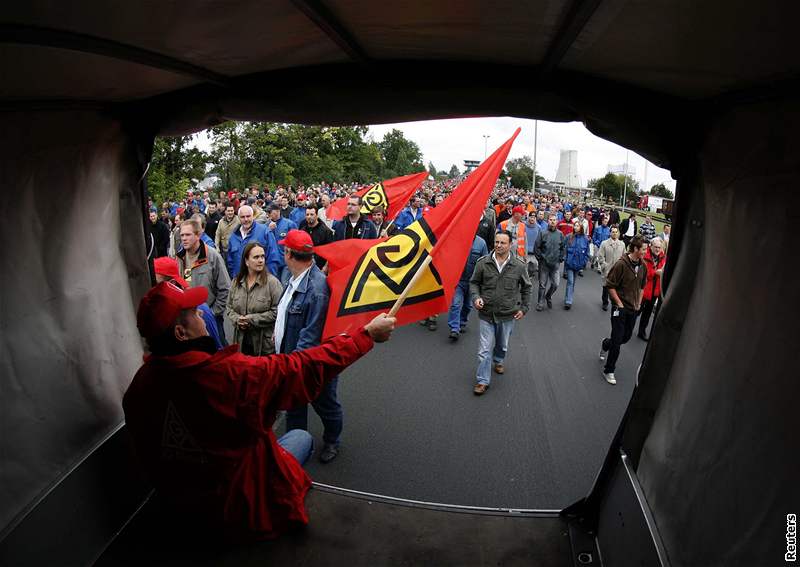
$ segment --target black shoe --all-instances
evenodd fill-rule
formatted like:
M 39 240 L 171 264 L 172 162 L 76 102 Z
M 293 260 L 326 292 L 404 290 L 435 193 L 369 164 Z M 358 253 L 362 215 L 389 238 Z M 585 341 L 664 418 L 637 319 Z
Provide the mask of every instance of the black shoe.
M 583 270 L 581 270 L 578 272 L 578 276 L 580 277 L 584 277 Z
M 543 311 L 544 307 L 544 305 L 540 303 L 538 303 L 536 307 L 536 311 L 540 311 L 539 312 Z
M 452 330 L 451 330 L 448 337 L 449 339 L 450 340 L 454 342 L 458 340 L 459 338 L 459 332 Z
M 463 334 L 467 332 L 468 330 L 467 326 L 465 325 L 460 327 L 460 334 Z
M 435 321 L 430 321 L 428 325 L 428 329 L 431 331 L 436 331 L 438 327 L 438 325 L 436 321 L 434 320 Z
M 602 306 L 602 310 L 605 311 L 609 310 L 608 309 L 608 304 L 603 304 Z
M 548 309 L 552 309 L 552 300 L 548 299 L 546 301 Z
M 337 445 L 325 443 L 323 447 L 321 452 L 319 456 L 319 461 L 324 464 L 330 463 L 332 461 L 337 457 L 339 452 L 339 448 Z
M 571 308 L 571 304 L 565 304 L 564 307 L 565 310 L 570 310 Z

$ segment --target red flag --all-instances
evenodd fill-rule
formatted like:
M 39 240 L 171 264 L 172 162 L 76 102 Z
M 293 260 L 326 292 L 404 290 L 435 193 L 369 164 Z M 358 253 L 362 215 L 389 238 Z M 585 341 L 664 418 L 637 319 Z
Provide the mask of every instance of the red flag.
M 513 143 L 521 130 L 517 129 L 513 136 L 499 148 L 463 181 L 448 198 L 428 214 L 391 238 L 369 240 L 349 239 L 318 247 L 314 252 L 328 260 L 331 294 L 323 336 L 328 337 L 352 330 L 391 308 L 417 272 L 421 272 L 397 315 L 398 325 L 407 324 L 447 310 L 467 259 L 478 223 Z M 432 256 L 432 261 L 426 265 L 427 256 Z
M 362 197 L 362 214 L 370 214 L 375 207 L 380 206 L 384 209 L 387 219 L 392 219 L 403 209 L 420 186 L 427 177 L 428 173 L 425 171 L 391 179 L 363 188 L 354 194 Z M 346 214 L 347 196 L 332 203 L 326 211 L 327 218 L 333 220 L 341 220 Z

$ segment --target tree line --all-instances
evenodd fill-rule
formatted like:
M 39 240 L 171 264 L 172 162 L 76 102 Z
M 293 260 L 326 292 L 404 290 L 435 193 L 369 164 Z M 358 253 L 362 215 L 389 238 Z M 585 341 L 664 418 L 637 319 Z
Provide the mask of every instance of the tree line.
M 322 182 L 333 183 L 367 182 L 410 174 L 424 169 L 422 152 L 416 143 L 406 138 L 400 130 L 394 129 L 386 133 L 380 141 L 370 139 L 367 126 L 330 127 L 266 122 L 225 122 L 206 131 L 210 141 L 210 151 L 204 151 L 192 145 L 193 136 L 156 138 L 148 178 L 148 190 L 153 201 L 160 202 L 183 197 L 192 184 L 212 172 L 220 176 L 222 183 L 221 189 L 243 189 L 250 186 L 305 185 Z M 457 166 L 452 167 L 450 173 L 459 174 Z

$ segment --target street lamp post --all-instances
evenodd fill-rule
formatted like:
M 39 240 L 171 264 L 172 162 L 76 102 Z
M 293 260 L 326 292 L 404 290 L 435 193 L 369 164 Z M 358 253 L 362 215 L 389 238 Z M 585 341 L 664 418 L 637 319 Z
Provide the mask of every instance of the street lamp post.
M 532 184 L 532 192 L 536 193 L 535 192 L 536 184 L 537 160 L 538 131 L 538 120 L 535 120 L 534 141 L 533 163 Z
M 624 211 L 626 201 L 627 184 L 628 176 L 628 169 L 629 155 L 629 151 L 627 151 L 626 156 L 624 184 L 624 189 L 622 203 L 622 207 Z
M 488 139 L 491 136 L 489 135 L 483 135 L 484 140 L 485 144 L 484 153 L 484 160 L 485 160 L 487 155 Z

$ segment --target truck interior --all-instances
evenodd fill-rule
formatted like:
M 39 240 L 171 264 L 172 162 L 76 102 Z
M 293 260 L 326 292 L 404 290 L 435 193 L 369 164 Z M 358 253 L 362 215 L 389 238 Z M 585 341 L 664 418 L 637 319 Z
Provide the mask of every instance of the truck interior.
M 35 0 L 5 4 L 0 12 L 0 65 L 2 253 L 0 420 L 0 565 L 234 565 L 284 561 L 302 565 L 462 564 L 543 565 L 775 565 L 785 561 L 787 515 L 799 511 L 797 436 L 797 300 L 798 266 L 795 239 L 800 199 L 796 186 L 800 173 L 800 37 L 795 28 L 800 12 L 797 2 L 569 0 L 487 3 L 469 0 L 456 3 L 295 0 L 219 2 L 56 3 Z M 121 398 L 143 357 L 134 308 L 151 283 L 144 232 L 147 200 L 145 178 L 155 136 L 189 134 L 230 119 L 335 125 L 371 124 L 472 116 L 503 116 L 582 122 L 592 133 L 631 149 L 672 173 L 678 183 L 664 301 L 642 363 L 633 396 L 589 494 L 562 511 L 520 511 L 446 506 L 319 486 L 307 500 L 310 528 L 272 543 L 229 548 L 199 542 L 163 513 L 134 462 L 123 421 Z

